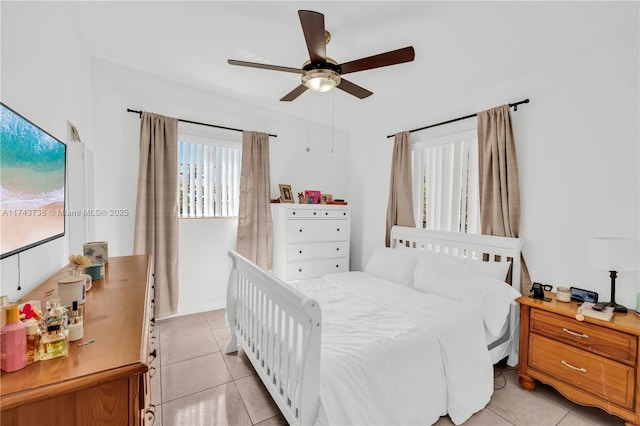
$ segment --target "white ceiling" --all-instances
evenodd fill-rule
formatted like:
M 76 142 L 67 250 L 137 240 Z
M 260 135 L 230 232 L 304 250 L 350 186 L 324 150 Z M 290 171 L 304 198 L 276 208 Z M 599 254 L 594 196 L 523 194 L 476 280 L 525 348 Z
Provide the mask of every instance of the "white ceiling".
M 420 1 L 404 2 L 380 1 L 332 2 L 325 1 L 307 2 L 184 1 L 94 2 L 72 2 L 91 55 L 211 91 L 231 96 L 303 117 L 313 116 L 321 121 L 331 119 L 331 108 L 335 104 L 335 126 L 346 130 L 355 125 L 364 125 L 403 103 L 403 111 L 421 111 L 420 119 L 411 113 L 398 115 L 391 131 L 429 124 L 439 102 L 499 84 L 592 48 L 609 44 L 637 25 L 638 19 L 610 2 L 442 2 Z M 328 55 L 341 63 L 410 45 L 415 47 L 416 58 L 414 62 L 350 74 L 349 80 L 374 92 L 374 96 L 360 100 L 339 90 L 323 94 L 308 91 L 292 103 L 278 102 L 281 97 L 299 84 L 299 75 L 275 71 L 231 66 L 226 61 L 230 58 L 300 68 L 308 56 L 297 12 L 300 8 L 324 13 L 326 27 L 333 39 L 327 48 Z M 520 99 L 503 99 L 507 102 Z

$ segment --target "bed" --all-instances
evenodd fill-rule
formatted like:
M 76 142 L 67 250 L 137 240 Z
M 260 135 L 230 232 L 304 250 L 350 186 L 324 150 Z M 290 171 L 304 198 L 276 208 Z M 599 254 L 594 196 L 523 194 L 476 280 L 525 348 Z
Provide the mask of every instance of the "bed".
M 493 391 L 493 364 L 505 359 L 509 365 L 517 364 L 518 308 L 514 300 L 518 297 L 521 240 L 513 238 L 453 233 L 395 226 L 391 231 L 392 248 L 378 248 L 363 271 L 329 274 L 320 278 L 288 283 L 279 280 L 234 252 L 230 252 L 233 264 L 228 286 L 227 317 L 231 336 L 224 352 L 235 353 L 240 345 L 289 424 L 431 424 L 447 413 L 455 424 L 461 424 L 488 403 Z M 512 287 L 503 282 L 508 274 L 512 277 Z

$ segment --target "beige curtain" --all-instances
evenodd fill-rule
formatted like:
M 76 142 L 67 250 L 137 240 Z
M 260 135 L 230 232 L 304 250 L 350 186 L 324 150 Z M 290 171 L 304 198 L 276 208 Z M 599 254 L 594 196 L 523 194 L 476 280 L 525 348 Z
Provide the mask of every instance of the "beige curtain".
M 393 225 L 407 226 L 416 227 L 413 208 L 412 173 L 412 165 L 410 139 L 410 133 L 406 131 L 395 134 L 391 171 L 390 186 L 386 223 L 386 230 L 385 243 L 388 248 L 390 245 L 390 233 Z
M 270 270 L 272 266 L 272 222 L 270 202 L 270 175 L 269 152 L 269 134 L 250 131 L 243 131 L 242 159 L 241 170 L 240 193 L 237 239 L 237 251 L 242 255 L 265 270 Z
M 481 234 L 511 237 L 518 237 L 520 224 L 520 200 L 518 174 L 514 136 L 512 128 L 510 110 L 508 105 L 504 105 L 478 113 L 478 140 L 481 229 Z M 530 290 L 531 280 L 524 260 L 522 257 L 521 293 L 525 294 Z
M 178 131 L 178 119 L 144 112 L 141 115 L 139 169 L 134 238 L 134 254 L 151 254 L 154 260 L 155 280 L 155 317 L 160 318 L 176 314 L 178 299 L 178 153 L 177 147 Z

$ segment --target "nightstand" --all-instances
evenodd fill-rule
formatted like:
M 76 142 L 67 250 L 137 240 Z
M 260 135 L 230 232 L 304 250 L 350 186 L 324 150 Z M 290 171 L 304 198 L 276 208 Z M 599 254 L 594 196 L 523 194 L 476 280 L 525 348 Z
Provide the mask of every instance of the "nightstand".
M 522 388 L 529 390 L 535 389 L 535 379 L 552 386 L 569 399 L 579 404 L 599 407 L 625 420 L 628 425 L 640 425 L 640 373 L 638 359 L 640 336 L 640 319 L 636 318 L 632 309 L 627 313 L 616 313 L 610 322 L 586 317 L 582 322 L 575 319 L 579 303 L 574 301 L 567 303 L 556 301 L 555 294 L 551 293 L 551 301 L 547 302 L 524 296 L 516 300 L 520 303 L 520 322 L 519 363 L 517 371 Z

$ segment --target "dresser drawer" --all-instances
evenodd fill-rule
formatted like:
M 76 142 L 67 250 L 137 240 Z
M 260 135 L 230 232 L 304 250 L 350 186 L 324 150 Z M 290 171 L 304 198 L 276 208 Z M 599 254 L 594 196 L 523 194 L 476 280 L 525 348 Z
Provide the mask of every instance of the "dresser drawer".
M 302 220 L 290 220 L 287 225 L 287 236 L 289 244 L 293 243 L 319 241 L 347 241 L 349 238 L 349 222 L 340 220 L 320 220 L 316 221 Z
M 328 273 L 343 272 L 347 272 L 349 269 L 349 262 L 347 258 L 342 258 L 338 259 L 332 259 L 315 261 L 297 262 L 292 262 L 287 265 L 287 272 L 286 281 L 297 280 L 318 277 Z
M 575 320 L 570 318 L 532 308 L 530 321 L 531 331 L 591 352 L 612 358 L 635 366 L 637 354 L 637 337 L 622 332 Z
M 318 259 L 334 258 L 347 257 L 349 253 L 349 246 L 347 241 L 335 241 L 337 242 L 317 243 L 309 244 L 311 243 L 292 244 L 287 247 L 287 256 L 290 261 L 294 261 Z
M 341 219 L 345 220 L 349 218 L 349 210 L 347 209 L 321 209 L 320 214 L 322 218 L 328 218 Z
M 303 218 L 318 218 L 322 217 L 321 214 L 320 209 L 304 209 L 292 208 L 287 210 L 287 217 L 292 219 Z
M 535 334 L 531 334 L 528 358 L 528 367 L 536 369 L 605 400 L 627 409 L 633 409 L 634 397 L 634 377 L 635 369 L 631 366 L 626 365 L 575 347 Z

